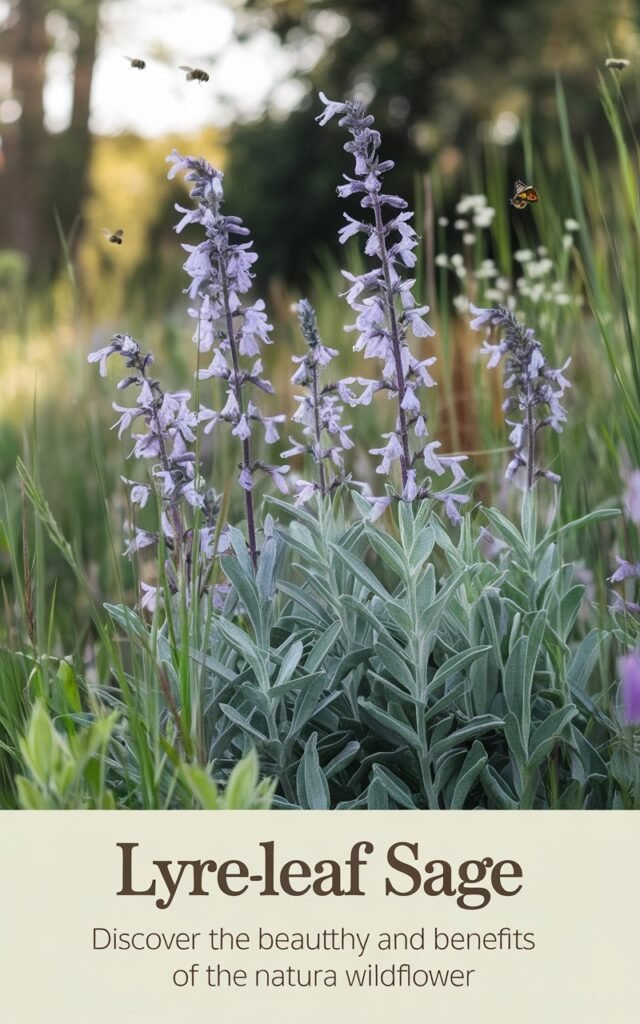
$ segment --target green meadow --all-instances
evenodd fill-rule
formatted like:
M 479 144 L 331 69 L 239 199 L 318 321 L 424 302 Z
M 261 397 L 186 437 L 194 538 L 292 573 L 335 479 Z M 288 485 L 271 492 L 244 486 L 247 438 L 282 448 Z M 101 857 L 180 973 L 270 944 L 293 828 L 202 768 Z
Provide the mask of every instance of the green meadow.
M 441 171 L 416 174 L 408 201 L 419 238 L 413 292 L 436 335 L 406 339 L 418 357 L 438 356 L 430 371 L 437 385 L 421 392 L 430 438 L 442 441 L 441 453 L 465 455 L 468 501 L 456 526 L 431 496 L 402 501 L 397 466 L 389 476 L 394 498 L 379 519 L 371 521 L 365 496 L 386 494 L 371 451 L 394 426 L 398 407 L 383 394 L 342 412 L 354 446 L 345 451 L 344 482 L 300 506 L 265 479 L 253 488 L 258 551 L 251 551 L 245 495 L 237 480 L 242 446 L 223 423 L 193 444 L 198 476 L 216 493 L 215 550 L 202 577 L 184 568 L 182 546 L 152 545 L 124 558 L 134 515 L 152 532 L 167 503 L 156 485 L 146 509 L 135 511 L 122 478 L 149 481 L 149 463 L 131 457 L 130 435 L 119 438 L 112 403 L 135 403 L 116 390 L 121 368 L 111 356 L 106 379 L 86 359 L 117 333 L 131 335 L 154 356 L 153 373 L 166 388 L 192 391 L 194 402 L 221 409 L 223 383 L 196 377 L 206 360 L 192 341 L 180 236 L 163 245 L 162 264 L 146 279 L 102 238 L 77 263 L 59 232 L 63 269 L 46 289 L 29 283 L 15 253 L 0 253 L 0 805 L 7 808 L 637 808 L 640 802 L 640 731 L 619 661 L 638 645 L 637 580 L 609 581 L 621 560 L 639 563 L 640 479 L 640 250 L 639 146 L 626 101 L 635 73 L 602 68 L 592 101 L 601 104 L 607 134 L 597 142 L 574 132 L 572 100 L 558 77 L 553 128 L 540 139 L 532 117 L 518 142 L 522 179 L 540 199 L 517 210 L 505 147 L 489 140 L 464 156 L 466 189 L 454 195 Z M 508 307 L 534 333 L 551 368 L 566 366 L 565 423 L 541 436 L 538 459 L 560 482 L 539 478 L 530 489 L 504 479 L 514 447 L 504 413 L 503 367 L 488 368 L 470 308 Z M 301 429 L 292 419 L 300 389 L 290 380 L 305 346 L 295 309 L 301 289 L 261 276 L 259 250 L 253 287 L 275 329 L 262 361 L 274 394 L 259 395 L 267 414 L 287 414 L 276 445 L 257 444 L 256 457 L 277 464 Z M 355 237 L 342 248 L 314 253 L 305 294 L 316 311 L 321 341 L 338 352 L 330 366 L 334 378 L 375 377 L 381 368 L 355 351 L 343 269 L 363 275 L 372 261 Z M 158 145 L 151 164 L 159 210 L 173 194 Z M 309 455 L 292 456 L 289 484 L 317 473 Z M 140 607 L 141 583 L 159 588 L 155 609 Z M 345 140 L 334 122 L 325 129 L 325 146 L 340 147 Z M 337 215 L 358 207 L 335 197 Z M 198 245 L 198 227 L 184 239 Z M 393 169 L 384 184 L 395 193 Z

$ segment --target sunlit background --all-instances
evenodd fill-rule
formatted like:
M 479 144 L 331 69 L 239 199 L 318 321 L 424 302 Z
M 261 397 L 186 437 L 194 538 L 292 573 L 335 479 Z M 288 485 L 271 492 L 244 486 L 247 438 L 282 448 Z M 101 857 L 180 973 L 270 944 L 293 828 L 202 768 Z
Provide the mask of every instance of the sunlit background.
M 126 131 L 148 138 L 173 132 L 194 132 L 212 125 L 227 126 L 237 117 L 254 118 L 262 112 L 271 96 L 274 108 L 286 113 L 300 98 L 300 90 L 290 81 L 297 62 L 284 52 L 273 33 L 263 28 L 241 42 L 234 37 L 235 15 L 230 5 L 219 2 L 180 2 L 173 0 L 117 0 L 101 4 L 92 81 L 89 124 L 92 133 L 103 135 Z M 47 56 L 44 96 L 45 126 L 54 133 L 68 129 L 71 119 L 73 96 L 74 48 L 78 45 L 78 34 L 68 16 L 61 10 L 50 10 L 44 23 L 53 43 L 52 52 Z M 208 68 L 213 77 L 207 89 L 195 88 L 176 70 L 180 64 Z M 127 75 L 123 55 L 142 56 L 147 64 L 147 75 Z M 314 46 L 311 59 L 315 62 L 319 53 Z
M 342 167 L 340 153 L 328 153 L 313 122 L 319 87 L 330 95 L 359 94 L 370 103 L 384 132 L 387 151 L 401 159 L 399 184 L 411 184 L 415 172 L 438 171 L 451 195 L 470 186 L 478 147 L 489 143 L 509 150 L 508 165 L 521 169 L 523 131 L 535 122 L 536 142 L 558 144 L 553 80 L 559 73 L 574 98 L 575 131 L 591 131 L 596 145 L 600 116 L 595 94 L 598 70 L 607 55 L 618 51 L 632 58 L 638 50 L 637 4 L 629 0 L 600 3 L 595 0 L 544 0 L 528 6 L 518 1 L 413 0 L 390 4 L 351 0 L 159 0 L 0 0 L 0 249 L 25 253 L 31 276 L 49 281 L 60 270 L 63 235 L 72 256 L 95 240 L 97 222 L 132 214 L 122 194 L 126 190 L 147 227 L 160 194 L 159 150 L 179 139 L 196 142 L 234 171 L 230 196 L 238 199 L 260 242 L 280 237 L 265 256 L 267 274 L 299 279 L 323 245 L 331 245 L 335 223 L 332 183 Z M 202 68 L 210 77 L 207 83 L 187 80 L 179 65 Z M 126 271 L 144 255 L 139 246 L 144 227 L 132 244 Z M 129 66 L 126 55 L 147 62 L 143 72 Z M 298 246 L 303 245 L 309 257 L 299 260 Z

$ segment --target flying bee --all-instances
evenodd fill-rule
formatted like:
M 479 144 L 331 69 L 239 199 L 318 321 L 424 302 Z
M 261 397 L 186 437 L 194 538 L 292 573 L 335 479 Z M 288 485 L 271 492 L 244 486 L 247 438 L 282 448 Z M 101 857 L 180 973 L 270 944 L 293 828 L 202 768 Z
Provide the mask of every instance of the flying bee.
M 197 81 L 200 83 L 205 83 L 209 81 L 209 74 L 203 70 L 198 68 L 193 68 L 189 66 L 179 66 L 179 69 L 186 72 L 186 81 Z
M 509 200 L 511 204 L 518 209 L 524 209 L 528 204 L 537 202 L 539 198 L 537 191 L 532 185 L 527 185 L 520 180 L 517 180 L 514 185 L 514 194 Z
M 146 62 L 139 58 L 134 58 L 127 55 L 123 55 L 125 60 L 129 61 L 131 67 L 137 69 L 142 70 L 146 68 Z
M 630 62 L 628 59 L 622 58 L 610 58 L 605 61 L 605 67 L 620 71 L 624 69 L 629 66 Z
M 110 229 L 104 228 L 102 231 L 103 235 L 107 238 L 110 243 L 118 245 L 121 245 L 123 241 L 123 236 L 124 232 L 123 229 L 117 229 L 114 233 Z

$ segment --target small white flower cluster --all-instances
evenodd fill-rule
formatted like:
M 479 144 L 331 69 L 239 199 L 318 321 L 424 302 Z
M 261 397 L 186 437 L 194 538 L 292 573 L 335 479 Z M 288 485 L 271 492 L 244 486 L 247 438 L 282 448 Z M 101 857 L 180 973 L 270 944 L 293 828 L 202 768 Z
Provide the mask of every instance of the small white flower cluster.
M 519 295 L 537 305 L 543 302 L 552 302 L 559 306 L 565 306 L 570 305 L 572 301 L 580 301 L 580 297 L 569 294 L 566 284 L 560 280 L 552 281 L 551 276 L 555 270 L 553 260 L 549 258 L 547 249 L 543 246 L 539 246 L 535 253 L 529 249 L 519 250 L 514 253 L 515 260 L 521 264 L 523 273 L 516 280 L 515 284 Z
M 580 230 L 580 225 L 574 218 L 567 218 L 564 222 L 565 233 L 562 239 L 563 248 L 566 250 L 570 250 L 574 244 L 574 234 Z
M 455 208 L 457 216 L 453 223 L 454 229 L 462 233 L 463 244 L 467 247 L 473 246 L 476 240 L 476 230 L 483 230 L 491 227 L 495 216 L 495 209 L 488 205 L 487 197 L 481 194 L 465 195 L 460 199 Z M 435 258 L 438 265 L 445 266 L 449 265 L 448 257 L 441 255 Z M 450 223 L 446 217 L 440 217 L 438 223 L 445 228 Z M 461 265 L 456 262 L 456 256 L 451 256 L 451 264 L 455 270 Z M 465 276 L 460 272 L 457 276 Z M 458 257 L 462 262 L 462 256 Z M 447 262 L 442 262 L 443 258 Z
M 481 193 L 471 195 L 464 195 L 457 204 L 455 209 L 459 219 L 454 223 L 454 227 L 458 230 L 466 231 L 475 228 L 482 230 L 491 227 L 495 216 L 495 209 L 488 204 L 487 197 Z
M 458 313 L 463 314 L 469 311 L 470 302 L 480 295 L 483 301 L 515 311 L 520 300 L 527 300 L 535 305 L 550 304 L 557 306 L 579 305 L 583 301 L 581 296 L 572 294 L 564 280 L 552 280 L 555 267 L 546 247 L 540 245 L 534 250 L 526 248 L 515 251 L 513 257 L 522 268 L 514 283 L 501 273 L 493 258 L 481 258 L 478 265 L 472 266 L 473 254 L 468 250 L 477 237 L 469 233 L 469 228 L 490 227 L 495 216 L 495 209 L 487 205 L 487 198 L 482 195 L 462 196 L 455 208 L 457 216 L 452 226 L 463 233 L 463 241 L 467 248 L 465 255 L 458 252 L 451 254 L 440 252 L 435 257 L 435 265 L 444 270 L 449 270 L 460 281 L 465 283 L 465 290 L 453 296 L 453 305 Z M 576 220 L 569 218 L 564 221 L 563 248 L 566 252 L 573 247 L 575 234 L 580 226 Z M 439 226 L 448 227 L 448 217 L 439 217 Z M 541 314 L 540 322 L 543 326 L 543 318 L 549 319 L 548 314 Z

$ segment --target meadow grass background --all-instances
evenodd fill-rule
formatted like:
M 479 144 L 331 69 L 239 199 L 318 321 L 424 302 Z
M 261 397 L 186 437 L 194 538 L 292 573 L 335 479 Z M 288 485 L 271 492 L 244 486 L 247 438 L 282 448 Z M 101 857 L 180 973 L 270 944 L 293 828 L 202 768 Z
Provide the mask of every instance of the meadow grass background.
M 548 464 L 563 477 L 559 496 L 562 520 L 570 521 L 600 506 L 622 505 L 626 474 L 640 464 L 640 355 L 636 338 L 640 308 L 640 209 L 637 183 L 638 147 L 616 80 L 602 80 L 601 96 L 610 121 L 612 159 L 602 168 L 589 151 L 589 140 L 573 140 L 567 101 L 558 85 L 560 164 L 535 147 L 535 127 L 524 133 L 523 176 L 534 181 L 542 201 L 520 213 L 507 205 L 511 190 L 502 147 L 486 146 L 482 163 L 469 166 L 469 193 L 482 193 L 497 211 L 492 227 L 475 230 L 476 242 L 464 245 L 461 230 L 437 224 L 445 203 L 438 178 L 415 179 L 416 224 L 424 237 L 416 273 L 419 300 L 429 303 L 437 338 L 422 344 L 438 354 L 436 390 L 429 391 L 431 435 L 443 440 L 443 450 L 469 453 L 477 502 L 515 509 L 518 501 L 502 482 L 509 449 L 502 415 L 500 371 L 488 371 L 479 355 L 480 337 L 468 329 L 468 316 L 452 305 L 456 296 L 490 306 L 483 294 L 493 281 L 473 278 L 487 256 L 495 260 L 499 274 L 510 279 L 520 315 L 535 329 L 552 366 L 571 358 L 568 424 L 546 450 Z M 0 271 L 2 404 L 0 408 L 0 471 L 3 493 L 0 569 L 5 613 L 0 623 L 3 643 L 21 645 L 25 627 L 21 596 L 22 566 L 14 548 L 23 525 L 16 461 L 20 457 L 30 469 L 85 574 L 97 607 L 118 593 L 131 594 L 132 572 L 120 555 L 126 495 L 119 478 L 128 472 L 126 446 L 112 433 L 114 389 L 86 363 L 87 354 L 117 331 L 128 331 L 155 353 L 157 370 L 169 386 L 193 387 L 197 356 L 183 294 L 182 253 L 178 237 L 158 278 L 143 284 L 143 297 L 126 286 L 120 266 L 100 267 L 104 290 L 88 302 L 73 266 L 45 292 L 28 292 L 8 254 Z M 90 608 L 70 571 L 27 510 L 38 635 L 74 653 L 93 635 Z M 292 303 L 300 296 L 277 281 L 261 282 L 258 261 L 256 287 L 264 293 L 274 325 L 274 345 L 264 354 L 277 394 L 273 409 L 294 412 L 291 356 L 303 351 Z M 338 372 L 344 376 L 367 370 L 342 327 L 349 321 L 338 260 L 326 252 L 309 291 L 325 342 L 339 348 Z M 614 552 L 638 560 L 636 529 L 621 516 L 619 521 L 582 535 L 577 553 L 593 571 L 596 599 L 604 603 Z M 355 477 L 376 485 L 373 460 L 366 455 L 391 417 L 383 401 L 354 411 L 354 435 L 359 441 L 352 462 Z M 214 486 L 222 492 L 234 477 L 234 454 L 222 435 L 207 439 L 201 455 Z M 513 257 L 523 249 L 552 262 L 552 270 L 529 283 L 539 286 L 539 296 L 527 297 L 514 284 L 528 267 Z M 438 253 L 463 254 L 466 277 L 434 262 Z M 242 518 L 242 502 L 232 495 L 231 521 Z M 344 266 L 359 267 L 358 253 L 347 248 Z M 571 236 L 564 225 L 568 218 L 580 224 Z M 161 315 L 154 312 L 154 296 L 163 296 Z M 121 253 L 106 254 L 113 265 Z M 95 253 L 88 258 L 95 273 Z
M 431 436 L 441 438 L 444 450 L 469 453 L 474 501 L 519 516 L 519 495 L 503 483 L 509 448 L 502 415 L 500 371 L 488 371 L 479 355 L 480 337 L 469 330 L 464 301 L 483 306 L 491 281 L 475 275 L 485 259 L 494 259 L 500 276 L 510 279 L 520 315 L 534 328 L 552 367 L 571 357 L 567 423 L 562 434 L 545 439 L 545 463 L 563 478 L 559 491 L 544 488 L 542 516 L 548 518 L 557 500 L 561 525 L 603 508 L 624 508 L 625 477 L 640 464 L 640 202 L 637 181 L 640 150 L 617 77 L 608 72 L 600 79 L 600 99 L 608 121 L 608 160 L 597 159 L 589 140 L 572 135 L 571 100 L 557 82 L 557 135 L 548 149 L 536 139 L 536 124 L 526 125 L 522 145 L 522 177 L 536 185 L 541 202 L 519 213 L 508 205 L 511 189 L 504 149 L 488 143 L 467 169 L 468 193 L 482 193 L 497 211 L 491 227 L 475 231 L 475 241 L 465 243 L 449 207 L 449 224 L 438 223 L 446 208 L 445 184 L 435 175 L 415 178 L 416 226 L 424 238 L 417 269 L 417 297 L 431 305 L 438 388 L 428 393 Z M 67 260 L 64 274 L 45 290 L 28 288 L 12 255 L 0 256 L 0 483 L 0 671 L 5 679 L 0 704 L 0 746 L 10 755 L 3 771 L 14 771 L 15 735 L 24 733 L 33 703 L 39 699 L 55 713 L 63 700 L 85 715 L 87 702 L 75 692 L 81 678 L 108 689 L 116 657 L 121 689 L 136 678 L 136 656 L 103 608 L 105 603 L 135 606 L 138 576 L 153 578 L 154 558 L 135 566 L 122 558 L 127 497 L 119 475 L 132 476 L 125 446 L 112 431 L 115 377 L 103 381 L 85 359 L 115 331 L 128 331 L 155 353 L 157 373 L 167 385 L 193 388 L 197 357 L 186 309 L 178 239 L 152 278 L 142 280 L 116 266 L 117 250 L 83 266 Z M 567 540 L 565 555 L 581 564 L 588 587 L 580 630 L 607 622 L 614 555 L 640 560 L 637 526 L 622 514 L 590 526 Z M 291 304 L 300 296 L 277 281 L 261 281 L 258 261 L 256 287 L 263 292 L 275 330 L 265 361 L 276 391 L 273 411 L 294 411 L 290 356 L 303 350 Z M 339 374 L 356 374 L 364 369 L 342 327 L 349 319 L 336 255 L 320 253 L 309 293 L 325 343 L 339 349 Z M 229 522 L 242 524 L 242 500 L 234 484 L 236 455 L 223 434 L 213 434 L 201 448 L 202 467 L 217 490 L 226 495 Z M 367 454 L 393 413 L 383 401 L 353 412 L 355 446 L 350 465 L 356 477 L 376 486 L 373 462 Z M 515 282 L 528 272 L 516 254 L 530 249 L 535 264 L 548 259 L 552 267 L 523 291 Z M 171 800 L 171 794 L 154 790 L 154 769 L 148 767 L 146 805 Z M 464 277 L 435 257 L 461 253 Z M 614 682 L 616 649 L 606 653 L 602 673 Z M 346 249 L 345 264 L 358 267 L 357 252 Z M 94 778 L 95 793 L 104 793 L 104 778 Z M 208 785 L 206 778 L 191 779 L 194 787 Z M 93 736 L 94 752 L 107 739 Z M 164 180 L 160 153 L 157 179 Z

